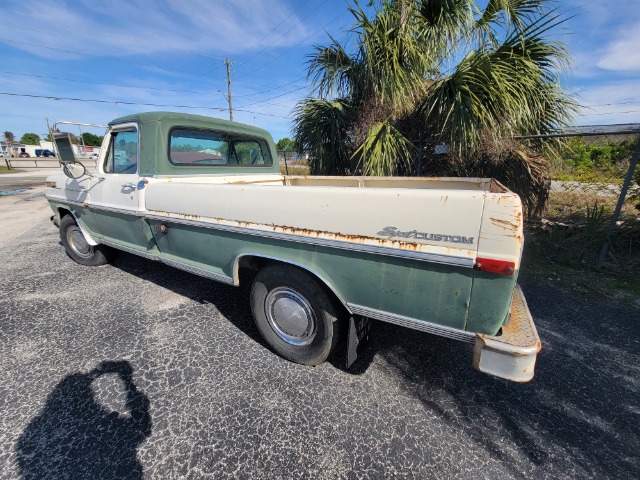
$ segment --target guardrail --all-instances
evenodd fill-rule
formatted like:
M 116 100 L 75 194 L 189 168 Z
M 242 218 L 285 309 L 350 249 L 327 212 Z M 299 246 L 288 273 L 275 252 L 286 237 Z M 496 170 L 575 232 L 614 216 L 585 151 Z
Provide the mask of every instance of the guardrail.
M 58 158 L 34 157 L 22 158 L 6 157 L 4 159 L 6 165 L 9 170 L 18 169 L 52 168 L 60 169 L 60 164 Z M 95 168 L 96 164 L 96 161 L 92 159 L 85 159 L 81 158 L 77 160 L 84 164 L 87 169 Z

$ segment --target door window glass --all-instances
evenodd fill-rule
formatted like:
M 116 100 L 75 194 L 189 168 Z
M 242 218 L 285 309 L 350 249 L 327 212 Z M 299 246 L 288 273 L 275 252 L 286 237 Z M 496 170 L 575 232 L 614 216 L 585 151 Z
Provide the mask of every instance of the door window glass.
M 123 131 L 113 132 L 112 134 L 108 152 L 105 160 L 104 169 L 105 173 L 124 173 L 133 174 L 137 172 L 138 154 L 138 136 L 137 131 L 132 129 Z

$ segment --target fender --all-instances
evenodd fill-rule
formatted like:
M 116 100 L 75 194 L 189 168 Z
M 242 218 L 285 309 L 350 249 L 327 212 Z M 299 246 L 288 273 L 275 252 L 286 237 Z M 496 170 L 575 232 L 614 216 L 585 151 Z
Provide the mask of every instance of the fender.
M 63 211 L 72 216 L 76 222 L 85 239 L 89 245 L 94 246 L 98 245 L 99 243 L 89 235 L 87 231 L 83 228 L 82 224 L 78 220 L 78 219 L 70 210 L 59 208 L 58 211 L 58 217 L 57 222 L 52 218 L 53 223 L 59 226 L 59 220 L 63 215 L 61 214 Z
M 329 282 L 328 282 L 318 273 L 304 265 L 294 262 L 261 254 L 248 253 L 239 254 L 234 260 L 233 271 L 233 284 L 238 287 L 240 283 L 239 273 L 240 263 L 242 258 L 247 257 L 261 258 L 295 266 L 311 274 L 330 290 L 334 295 L 335 297 L 350 315 L 353 314 L 349 306 L 332 286 Z

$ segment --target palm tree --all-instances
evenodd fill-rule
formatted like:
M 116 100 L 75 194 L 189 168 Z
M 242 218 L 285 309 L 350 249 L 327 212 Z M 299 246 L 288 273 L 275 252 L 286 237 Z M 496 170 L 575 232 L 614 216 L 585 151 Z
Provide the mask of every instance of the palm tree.
M 296 108 L 294 115 L 294 138 L 299 147 L 311 153 L 313 174 L 409 175 L 419 173 L 437 175 L 494 176 L 520 193 L 530 214 L 540 209 L 548 195 L 548 183 L 544 159 L 559 147 L 557 140 L 518 141 L 512 138 L 525 134 L 544 135 L 568 123 L 577 105 L 561 89 L 558 78 L 568 67 L 568 54 L 563 44 L 550 38 L 551 33 L 564 21 L 559 13 L 548 8 L 549 0 L 490 0 L 483 10 L 472 0 L 384 0 L 371 19 L 356 2 L 349 9 L 356 21 L 344 45 L 332 38 L 329 47 L 318 46 L 310 57 L 308 76 L 312 83 L 314 96 L 306 98 Z

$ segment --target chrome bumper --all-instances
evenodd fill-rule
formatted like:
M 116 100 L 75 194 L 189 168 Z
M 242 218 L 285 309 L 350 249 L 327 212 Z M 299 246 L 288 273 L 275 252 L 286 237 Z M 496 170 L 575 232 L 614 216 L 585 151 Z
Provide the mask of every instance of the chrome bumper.
M 519 286 L 515 287 L 509 326 L 502 327 L 500 336 L 492 336 L 476 333 L 473 360 L 473 365 L 475 369 L 495 376 L 518 382 L 526 382 L 531 380 L 534 375 L 535 364 L 537 355 L 541 348 L 541 343 L 523 294 Z

